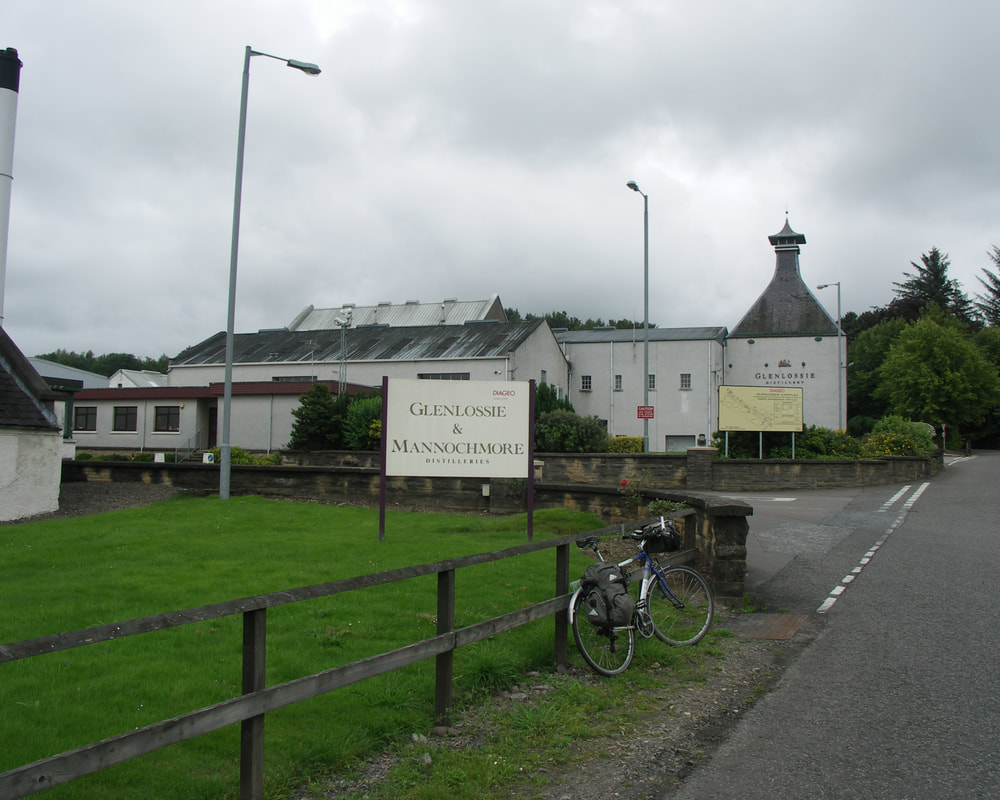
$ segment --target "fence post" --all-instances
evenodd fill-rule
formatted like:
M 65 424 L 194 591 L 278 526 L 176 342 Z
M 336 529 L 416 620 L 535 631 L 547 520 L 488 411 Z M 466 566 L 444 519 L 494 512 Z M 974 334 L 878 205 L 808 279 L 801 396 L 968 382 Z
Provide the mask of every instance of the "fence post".
M 243 644 L 242 689 L 244 695 L 265 689 L 266 633 L 266 607 L 243 613 Z M 265 718 L 262 714 L 241 722 L 240 791 L 240 800 L 263 800 L 263 738 Z
M 435 715 L 436 724 L 444 726 L 450 725 L 450 713 L 452 704 L 453 662 L 454 651 L 451 649 L 436 656 Z M 453 632 L 455 615 L 455 569 L 438 572 L 437 612 L 437 635 Z
M 555 662 L 559 671 L 564 671 L 568 666 L 567 640 L 568 636 L 568 608 L 563 608 L 555 613 L 555 637 L 554 648 Z M 569 593 L 569 558 L 570 554 L 569 543 L 556 547 L 556 596 L 561 596 Z

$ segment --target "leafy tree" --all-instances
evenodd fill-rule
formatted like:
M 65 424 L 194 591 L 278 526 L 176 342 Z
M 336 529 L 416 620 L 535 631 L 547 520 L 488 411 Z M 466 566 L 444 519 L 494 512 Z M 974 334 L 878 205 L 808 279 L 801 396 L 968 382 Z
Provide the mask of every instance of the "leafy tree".
M 1000 274 L 983 268 L 985 279 L 979 276 L 978 279 L 986 291 L 985 295 L 977 294 L 974 304 L 984 318 L 987 324 L 992 327 L 1000 327 Z M 994 245 L 992 251 L 988 255 L 996 267 L 1000 268 L 1000 247 Z
M 349 396 L 345 394 L 334 397 L 325 383 L 317 383 L 301 396 L 299 406 L 291 411 L 295 419 L 288 444 L 289 449 L 304 450 L 337 449 L 343 445 L 343 422 L 349 402 Z
M 847 402 L 851 418 L 848 422 L 848 430 L 855 435 L 866 433 L 874 422 L 885 414 L 888 408 L 888 401 L 877 395 L 876 391 L 881 381 L 881 368 L 893 342 L 907 324 L 903 319 L 898 318 L 883 321 L 848 340 L 847 360 L 850 364 L 847 377 Z
M 541 415 L 535 425 L 535 448 L 537 452 L 584 452 L 591 453 L 604 451 L 607 438 L 606 423 L 596 417 L 583 417 L 567 410 L 556 410 Z
M 935 246 L 928 253 L 921 256 L 921 264 L 911 263 L 916 273 L 904 273 L 905 281 L 892 283 L 896 288 L 897 300 L 906 304 L 905 314 L 908 319 L 914 319 L 911 315 L 929 304 L 934 304 L 962 321 L 971 322 L 974 317 L 975 310 L 968 298 L 962 291 L 958 281 L 947 277 L 950 264 L 949 257 L 939 251 Z
M 1000 370 L 1000 327 L 990 327 L 982 329 L 975 334 L 973 340 L 975 344 L 979 347 L 988 361 Z
M 535 403 L 535 421 L 543 414 L 557 410 L 575 411 L 568 398 L 559 399 L 557 395 L 555 387 L 548 384 L 543 383 L 536 386 Z
M 938 428 L 944 423 L 953 430 L 972 429 L 983 422 L 991 410 L 1000 404 L 1000 379 L 995 368 L 968 336 L 954 326 L 941 324 L 928 315 L 906 327 L 896 338 L 881 368 L 881 380 L 876 394 L 887 402 L 894 413 L 913 420 L 932 424 Z
M 344 425 L 344 444 L 347 448 L 355 450 L 379 450 L 381 438 L 382 397 L 378 395 L 359 398 L 355 398 L 348 407 Z

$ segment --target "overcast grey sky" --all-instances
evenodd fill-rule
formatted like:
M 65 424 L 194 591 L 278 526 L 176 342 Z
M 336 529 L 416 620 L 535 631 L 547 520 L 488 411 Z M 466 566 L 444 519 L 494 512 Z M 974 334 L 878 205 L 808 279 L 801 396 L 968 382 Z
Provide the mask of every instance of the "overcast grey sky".
M 650 321 L 662 327 L 736 325 L 773 275 L 774 253 L 767 240 L 786 220 L 807 238 L 800 262 L 807 285 L 841 281 L 844 312 L 888 303 L 911 263 L 935 246 L 951 256 L 951 275 L 975 295 L 991 244 L 1000 244 L 1000 113 L 995 55 L 1000 5 L 992 0 L 744 0 L 593 2 L 582 0 L 35 0 L 4 4 L 0 47 L 15 47 L 22 61 L 3 327 L 28 356 L 62 348 L 169 357 L 225 328 L 238 113 L 244 47 L 318 64 L 324 73 L 311 78 L 268 58 L 252 59 L 236 322 L 238 333 L 288 324 L 305 306 L 499 297 L 523 313 L 562 310 L 581 317 L 642 319 L 642 198 L 624 185 L 634 179 L 650 197 Z M 813 291 L 834 316 L 836 291 Z

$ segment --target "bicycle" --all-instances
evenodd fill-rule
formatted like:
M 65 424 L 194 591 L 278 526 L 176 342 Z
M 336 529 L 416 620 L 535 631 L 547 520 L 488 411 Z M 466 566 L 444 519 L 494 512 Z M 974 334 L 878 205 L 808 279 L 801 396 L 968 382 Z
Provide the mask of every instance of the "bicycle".
M 619 674 L 629 667 L 634 656 L 636 631 L 647 640 L 653 636 L 670 645 L 691 645 L 701 640 L 709 629 L 714 615 L 714 600 L 709 586 L 699 573 L 686 566 L 660 565 L 654 556 L 679 548 L 680 534 L 671 522 L 661 517 L 659 521 L 627 534 L 621 538 L 635 540 L 639 553 L 617 564 L 627 586 L 629 573 L 625 568 L 638 561 L 642 576 L 637 600 L 630 624 L 619 626 L 593 625 L 580 610 L 589 589 L 582 583 L 576 588 L 569 602 L 569 615 L 575 641 L 584 660 L 597 673 L 607 676 Z M 576 543 L 581 549 L 590 548 L 603 563 L 598 537 L 589 537 Z

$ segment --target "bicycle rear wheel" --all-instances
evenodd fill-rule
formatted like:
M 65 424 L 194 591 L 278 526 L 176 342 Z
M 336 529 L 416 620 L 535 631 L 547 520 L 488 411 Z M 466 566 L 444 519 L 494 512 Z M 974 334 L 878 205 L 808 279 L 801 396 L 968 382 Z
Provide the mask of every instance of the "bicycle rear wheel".
M 589 667 L 601 675 L 610 676 L 619 674 L 628 668 L 633 658 L 635 646 L 635 635 L 633 627 L 602 630 L 593 625 L 587 620 L 583 603 L 584 596 L 581 592 L 574 601 L 572 629 L 579 652 Z
M 663 583 L 658 579 L 650 586 L 648 597 L 648 609 L 654 624 L 656 637 L 668 644 L 675 645 L 689 645 L 698 642 L 709 629 L 714 615 L 714 601 L 707 583 L 696 571 L 687 567 L 679 566 L 669 568 L 662 573 Z

